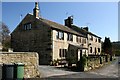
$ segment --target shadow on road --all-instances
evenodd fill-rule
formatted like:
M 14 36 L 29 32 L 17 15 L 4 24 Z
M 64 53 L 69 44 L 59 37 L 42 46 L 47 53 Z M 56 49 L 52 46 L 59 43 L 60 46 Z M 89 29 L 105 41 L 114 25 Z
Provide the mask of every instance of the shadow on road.
M 78 68 L 74 66 L 72 67 L 55 67 L 55 68 L 66 71 L 78 72 L 82 72 L 79 70 L 78 69 Z
M 110 77 L 98 74 L 94 74 L 85 72 L 80 72 L 78 73 L 71 74 L 67 75 L 63 75 L 53 76 L 47 77 L 50 78 L 112 78 L 114 77 Z

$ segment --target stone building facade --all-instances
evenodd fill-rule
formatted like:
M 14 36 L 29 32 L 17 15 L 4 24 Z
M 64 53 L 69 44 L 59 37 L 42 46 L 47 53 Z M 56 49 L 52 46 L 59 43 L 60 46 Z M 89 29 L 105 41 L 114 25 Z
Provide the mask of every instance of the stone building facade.
M 51 61 L 58 60 L 62 60 L 67 58 L 74 57 L 75 61 L 78 61 L 82 55 L 83 54 L 89 55 L 88 54 L 88 39 L 89 35 L 86 30 L 85 34 L 84 34 L 73 29 L 66 25 L 65 24 L 65 26 L 55 22 L 42 18 L 39 15 L 39 11 L 38 4 L 36 1 L 35 6 L 35 7 L 33 11 L 33 14 L 27 14 L 25 17 L 11 34 L 11 39 L 12 47 L 14 51 L 25 52 L 37 52 L 39 55 L 39 64 L 50 64 Z M 94 46 L 96 46 L 96 44 L 99 46 L 101 52 L 101 44 L 97 44 L 97 42 Z M 64 23 L 66 24 L 66 22 Z
M 87 43 L 88 53 L 87 51 L 88 55 L 99 55 L 101 52 L 101 37 L 98 36 L 90 32 L 88 27 L 86 26 L 82 27 L 84 28 L 81 27 L 81 28 L 75 25 L 73 25 L 73 19 L 71 15 L 70 18 L 69 16 L 66 20 L 65 18 L 65 25 L 79 33 L 83 35 L 87 38 L 87 42 L 85 43 Z
M 100 55 L 101 51 L 101 38 L 97 36 L 90 34 L 86 35 L 88 36 L 88 48 L 89 54 Z

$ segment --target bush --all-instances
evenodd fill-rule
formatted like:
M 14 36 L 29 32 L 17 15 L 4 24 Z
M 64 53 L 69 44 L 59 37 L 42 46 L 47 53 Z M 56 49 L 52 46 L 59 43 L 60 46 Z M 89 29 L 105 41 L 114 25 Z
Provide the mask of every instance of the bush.
M 80 58 L 80 59 L 77 64 L 77 66 L 80 71 L 84 71 L 84 69 L 86 65 L 87 59 L 85 55 L 81 57 Z
M 52 66 L 57 66 L 58 64 L 58 60 L 55 60 L 55 59 L 49 64 Z
M 114 52 L 116 56 L 120 56 L 120 50 L 118 50 L 114 51 Z
M 101 56 L 100 57 L 100 64 L 102 64 L 103 60 Z
M 112 61 L 112 55 L 110 55 L 110 61 Z
M 108 55 L 105 56 L 106 62 L 108 62 Z

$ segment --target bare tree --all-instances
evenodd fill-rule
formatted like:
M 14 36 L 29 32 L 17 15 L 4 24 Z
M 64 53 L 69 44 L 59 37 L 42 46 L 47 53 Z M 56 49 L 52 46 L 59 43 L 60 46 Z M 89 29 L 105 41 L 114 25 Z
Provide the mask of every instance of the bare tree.
M 1 23 L 2 25 L 1 34 L 2 32 L 2 40 L 5 40 L 9 35 L 10 31 L 8 27 L 8 26 L 3 23 Z
M 2 42 L 3 50 L 7 50 L 10 46 L 10 31 L 7 25 L 6 25 L 2 22 L 0 22 L 0 42 L 1 44 Z

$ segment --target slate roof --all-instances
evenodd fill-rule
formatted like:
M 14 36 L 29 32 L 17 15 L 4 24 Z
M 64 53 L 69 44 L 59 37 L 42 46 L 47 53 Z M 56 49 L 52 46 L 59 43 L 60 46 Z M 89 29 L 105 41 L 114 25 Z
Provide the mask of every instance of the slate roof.
M 51 27 L 52 29 L 56 29 L 70 33 L 78 35 L 83 37 L 87 37 L 87 34 L 89 34 L 99 38 L 102 38 L 90 32 L 80 28 L 81 27 L 75 26 L 77 25 L 72 25 L 72 28 L 70 28 L 61 24 L 54 22 L 50 20 L 49 20 L 39 17 L 39 20 L 45 23 Z M 31 14 L 30 14 L 30 15 L 34 16 Z
M 79 49 L 88 49 L 88 48 L 78 44 L 74 43 L 69 43 L 70 46 L 77 47 Z
M 99 38 L 101 39 L 102 38 L 96 35 L 91 32 L 85 30 L 77 26 L 73 25 L 72 24 L 72 29 L 76 31 L 85 35 L 89 34 Z
M 39 20 L 44 23 L 48 25 L 53 29 L 55 29 L 60 30 L 65 32 L 70 33 L 84 37 L 85 37 L 85 36 L 77 32 L 72 29 L 71 29 L 68 27 L 63 25 L 49 20 L 39 17 Z M 30 15 L 34 16 L 31 14 L 30 14 Z
M 48 25 L 53 29 L 59 30 L 62 31 L 69 33 L 70 33 L 84 37 L 88 38 L 87 37 L 87 36 L 85 35 L 90 34 L 99 38 L 102 38 L 88 31 L 82 29 L 74 25 L 72 25 L 72 28 L 70 28 L 61 24 L 57 23 L 53 21 L 52 21 L 39 17 L 40 18 L 35 18 L 37 19 L 44 23 Z M 30 13 L 29 13 L 25 16 L 29 16 L 33 17 L 34 15 Z M 15 29 L 11 34 L 16 30 L 16 29 Z M 15 27 L 17 28 L 19 26 Z M 19 25 L 20 25 L 20 24 L 19 23 Z

